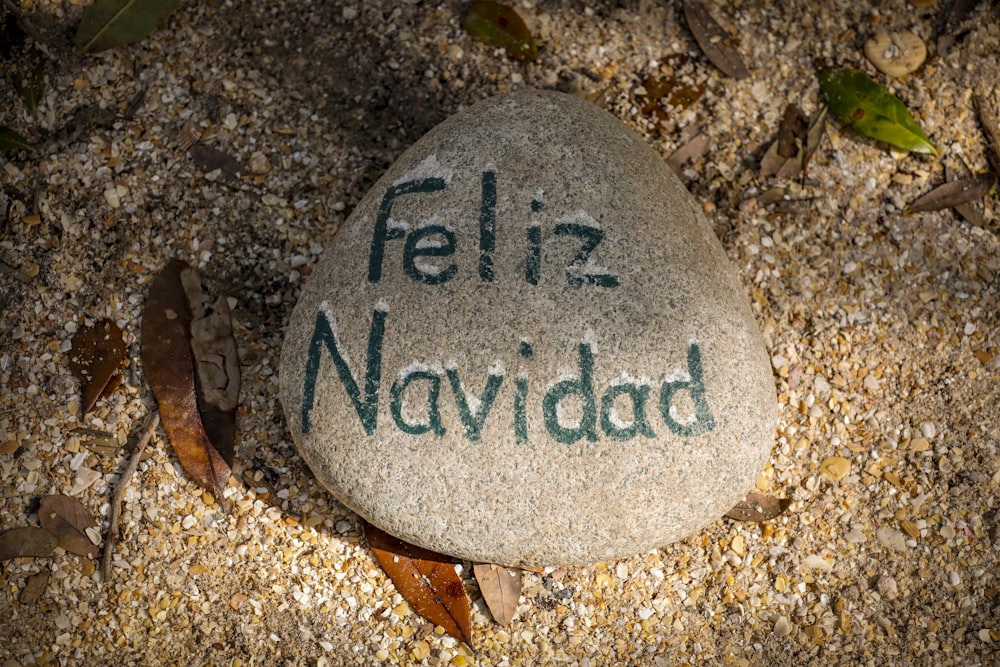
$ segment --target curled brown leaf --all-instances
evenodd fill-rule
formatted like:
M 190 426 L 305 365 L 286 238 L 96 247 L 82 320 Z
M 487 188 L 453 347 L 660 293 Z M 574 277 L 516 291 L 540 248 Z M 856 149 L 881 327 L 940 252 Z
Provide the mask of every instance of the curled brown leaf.
M 684 0 L 683 7 L 684 16 L 695 39 L 701 49 L 712 63 L 726 75 L 739 79 L 745 78 L 751 75 L 735 46 L 735 40 L 718 24 L 705 7 L 699 0 Z
M 57 537 L 44 528 L 34 527 L 21 527 L 12 529 L 0 534 L 0 561 L 21 557 L 46 557 L 51 556 L 58 545 Z
M 103 319 L 91 325 L 82 327 L 74 334 L 69 362 L 70 369 L 80 382 L 82 395 L 81 414 L 86 415 L 100 397 L 109 395 L 119 386 L 121 378 L 121 368 L 126 356 L 126 348 L 122 330 L 113 322 L 107 319 Z
M 218 502 L 224 504 L 224 491 L 228 483 L 234 456 L 235 410 L 239 387 L 239 366 L 224 299 L 212 302 L 202 294 L 197 272 L 181 260 L 173 259 L 167 264 L 153 282 L 143 313 L 141 355 L 147 379 L 157 400 L 164 428 L 181 464 L 198 484 L 213 492 Z

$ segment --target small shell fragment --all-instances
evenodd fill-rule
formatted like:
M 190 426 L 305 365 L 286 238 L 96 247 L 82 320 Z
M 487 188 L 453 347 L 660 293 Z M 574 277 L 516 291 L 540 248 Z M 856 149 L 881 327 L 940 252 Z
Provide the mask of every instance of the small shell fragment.
M 880 71 L 890 76 L 899 77 L 917 70 L 923 63 L 926 57 L 926 48 L 921 38 L 909 31 L 890 32 L 882 30 L 864 44 L 864 53 L 868 60 Z

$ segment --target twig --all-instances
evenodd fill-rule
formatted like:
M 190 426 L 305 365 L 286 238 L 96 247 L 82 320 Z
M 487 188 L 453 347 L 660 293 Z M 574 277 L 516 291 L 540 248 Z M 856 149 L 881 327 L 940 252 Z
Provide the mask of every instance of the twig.
M 145 448 L 150 441 L 160 420 L 158 411 L 151 417 L 142 437 L 138 442 L 126 466 L 121 475 L 112 497 L 108 534 L 105 543 L 101 566 L 104 581 L 108 581 L 110 577 L 112 555 L 119 538 L 119 523 L 124 492 L 137 468 Z
M 974 93 L 973 98 L 974 105 L 981 125 L 986 136 L 988 145 L 991 150 L 988 154 L 992 167 L 1000 175 L 1000 123 L 995 109 L 989 100 L 981 93 Z

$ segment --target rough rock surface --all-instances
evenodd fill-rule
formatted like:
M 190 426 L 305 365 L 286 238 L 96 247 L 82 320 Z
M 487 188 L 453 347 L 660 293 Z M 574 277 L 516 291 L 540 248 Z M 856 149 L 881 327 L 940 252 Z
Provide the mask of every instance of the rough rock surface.
M 777 410 L 771 367 L 746 297 L 706 219 L 663 159 L 619 120 L 585 100 L 557 92 L 528 91 L 491 98 L 442 123 L 408 150 L 379 180 L 340 230 L 307 283 L 286 334 L 281 370 L 282 399 L 293 435 L 314 473 L 341 501 L 375 524 L 409 542 L 474 561 L 534 566 L 591 562 L 630 555 L 682 538 L 721 516 L 751 488 L 773 445 Z

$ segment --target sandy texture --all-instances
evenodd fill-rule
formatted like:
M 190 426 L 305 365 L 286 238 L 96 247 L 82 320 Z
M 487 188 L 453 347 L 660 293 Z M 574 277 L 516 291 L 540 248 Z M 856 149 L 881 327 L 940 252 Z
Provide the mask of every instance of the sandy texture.
M 37 156 L 4 155 L 0 184 L 22 193 L 1 240 L 0 320 L 0 526 L 37 526 L 36 498 L 56 491 L 78 496 L 106 528 L 110 493 L 153 405 L 138 359 L 139 316 L 149 281 L 171 255 L 199 264 L 211 289 L 231 295 L 244 372 L 231 515 L 187 479 L 161 435 L 151 444 L 125 497 L 122 534 L 108 582 L 78 556 L 12 560 L 0 564 L 0 658 L 5 664 L 438 664 L 990 665 L 1000 653 L 1000 580 L 998 574 L 1000 248 L 995 200 L 987 200 L 983 225 L 970 225 L 949 211 L 902 217 L 903 205 L 949 177 L 987 169 L 986 146 L 969 99 L 976 88 L 998 100 L 1000 27 L 984 5 L 968 22 L 966 39 L 893 87 L 909 103 L 943 157 L 899 156 L 832 123 L 804 182 L 760 180 L 757 165 L 789 101 L 809 112 L 818 106 L 814 58 L 851 62 L 874 74 L 861 49 L 877 28 L 908 29 L 930 41 L 938 10 L 891 1 L 876 11 L 858 3 L 712 3 L 713 13 L 740 35 L 751 78 L 726 79 L 698 55 L 675 2 L 538 3 L 524 12 L 542 43 L 539 63 L 524 66 L 470 40 L 458 26 L 463 3 L 188 2 L 159 32 L 139 45 L 77 60 L 64 50 L 82 11 L 74 2 L 24 2 L 26 14 L 50 44 L 47 91 L 35 116 L 8 86 L 0 94 L 0 121 L 40 142 Z M 475 603 L 475 654 L 408 612 L 361 542 L 358 520 L 320 489 L 291 444 L 277 399 L 277 362 L 283 330 L 301 283 L 335 229 L 391 162 L 429 128 L 458 109 L 496 92 L 527 85 L 589 95 L 643 134 L 665 157 L 699 130 L 709 138 L 708 152 L 683 170 L 683 179 L 709 216 L 751 299 L 772 356 L 781 412 L 775 450 L 758 488 L 794 499 L 786 514 L 764 525 L 720 522 L 678 544 L 623 561 L 527 575 L 523 603 L 509 628 L 497 628 L 480 602 Z M 85 321 L 113 318 L 127 331 L 130 361 L 123 387 L 82 420 L 67 360 L 70 337 Z M 658 122 L 642 112 L 641 84 L 668 54 L 692 54 L 694 76 L 707 84 L 702 99 Z M 189 118 L 203 126 L 202 141 L 239 159 L 244 177 L 202 172 L 178 145 L 178 132 Z M 51 572 L 43 597 L 31 605 L 17 602 L 31 574 Z M 146 96 L 132 118 L 118 117 L 143 88 Z M 784 201 L 766 203 L 775 184 L 786 186 Z

